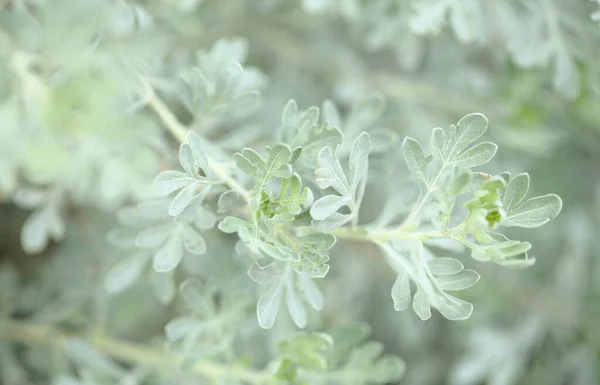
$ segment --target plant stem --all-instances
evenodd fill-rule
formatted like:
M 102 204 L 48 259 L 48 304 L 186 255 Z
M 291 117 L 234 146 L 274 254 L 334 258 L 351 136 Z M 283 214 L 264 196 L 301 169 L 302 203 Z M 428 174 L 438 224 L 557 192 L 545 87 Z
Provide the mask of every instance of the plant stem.
M 171 133 L 179 142 L 183 143 L 187 142 L 187 139 L 190 129 L 180 123 L 176 117 L 172 112 L 157 95 L 147 79 L 140 75 L 138 77 L 143 89 L 143 95 L 145 96 L 147 104 L 152 108 L 159 117 L 163 123 Z M 247 203 L 250 199 L 250 192 L 234 179 L 229 173 L 227 167 L 209 156 L 207 153 L 207 158 L 212 171 L 215 175 L 232 189 L 238 193 Z
M 95 335 L 86 339 L 95 349 L 121 361 L 159 368 L 167 368 L 172 369 L 180 364 L 182 358 L 165 354 L 159 350 L 153 348 L 120 341 L 101 335 Z M 44 345 L 48 345 L 64 349 L 70 341 L 86 337 L 81 335 L 70 335 L 48 325 L 43 325 L 5 320 L 0 320 L 0 339 L 16 342 Z M 191 372 L 204 377 L 215 379 L 222 377 L 234 378 L 252 384 L 264 384 L 267 380 L 267 373 L 263 371 L 258 371 L 245 367 L 222 364 L 207 360 L 202 360 L 190 369 Z
M 436 238 L 444 238 L 459 234 L 463 229 L 459 226 L 445 231 L 426 231 L 422 232 L 406 231 L 399 228 L 379 228 L 375 229 L 361 228 L 356 229 L 345 227 L 334 229 L 332 232 L 335 236 L 341 239 L 371 242 L 387 242 L 394 238 L 401 239 L 414 239 L 423 242 L 429 239 Z
M 405 230 L 407 227 L 411 226 L 413 221 L 418 217 L 423 206 L 427 202 L 431 195 L 435 190 L 437 186 L 438 181 L 446 167 L 445 163 L 437 173 L 431 183 L 427 183 L 427 191 L 423 195 L 418 202 L 413 208 L 407 217 L 399 227 L 398 230 L 401 231 Z

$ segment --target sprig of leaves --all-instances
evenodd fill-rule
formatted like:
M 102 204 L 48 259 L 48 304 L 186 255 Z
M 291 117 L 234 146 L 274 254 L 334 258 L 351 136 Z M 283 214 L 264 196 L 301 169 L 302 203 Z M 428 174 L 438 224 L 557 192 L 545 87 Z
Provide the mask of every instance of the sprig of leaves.
M 282 113 L 281 122 L 282 140 L 295 148 L 302 147 L 302 152 L 298 159 L 298 165 L 309 170 L 314 170 L 317 166 L 318 155 L 321 149 L 328 146 L 334 148 L 341 144 L 342 138 L 342 134 L 334 122 L 327 121 L 323 123 L 319 123 L 319 116 L 320 112 L 318 108 L 314 106 L 310 107 L 302 112 L 298 111 L 297 103 L 292 99 L 286 104 Z
M 179 286 L 179 293 L 187 308 L 193 314 L 179 317 L 172 320 L 165 326 L 165 330 L 169 350 L 183 355 L 184 359 L 181 365 L 183 369 L 190 368 L 201 359 L 218 355 L 226 355 L 232 347 L 233 341 L 238 323 L 245 317 L 248 301 L 237 293 L 233 296 L 222 292 L 218 292 L 216 288 L 208 283 L 203 283 L 194 279 L 188 279 Z
M 292 151 L 288 145 L 280 143 L 266 147 L 266 159 L 255 151 L 249 148 L 244 148 L 241 152 L 234 154 L 234 159 L 238 168 L 257 182 L 255 190 L 258 191 L 273 181 L 278 178 L 291 178 L 293 174 L 292 166 L 301 154 L 301 148 L 297 148 Z
M 255 68 L 245 68 L 241 65 L 246 61 L 248 41 L 238 38 L 231 39 L 220 39 L 207 51 L 198 51 L 196 65 L 183 73 L 178 82 L 178 94 L 185 107 L 199 120 L 195 123 L 205 130 L 213 129 L 224 123 L 245 118 L 252 114 L 258 106 L 260 94 L 259 90 L 265 86 L 265 76 Z
M 201 204 L 213 185 L 220 182 L 212 173 L 205 150 L 203 149 L 202 140 L 196 133 L 190 131 L 188 135 L 188 142 L 180 144 L 179 157 L 180 163 L 185 172 L 170 170 L 161 172 L 154 180 L 154 191 L 157 196 L 165 196 L 170 194 L 175 191 L 180 190 L 174 198 L 173 198 L 169 207 L 169 214 L 175 217 L 182 213 L 185 209 L 192 201 L 196 200 Z
M 381 245 L 388 261 L 398 275 L 392 288 L 391 293 L 395 310 L 400 311 L 406 310 L 412 301 L 413 310 L 423 321 L 431 318 L 431 307 L 435 308 L 446 318 L 450 320 L 463 320 L 469 318 L 473 310 L 472 304 L 447 293 L 449 291 L 457 291 L 466 289 L 478 282 L 480 275 L 473 270 L 465 270 L 463 264 L 455 258 L 437 258 L 425 260 L 423 244 L 419 242 L 412 242 L 408 244 L 394 238 L 390 244 Z M 412 297 L 411 282 L 416 286 L 416 292 Z
M 157 296 L 162 302 L 167 303 L 173 299 L 175 293 L 173 277 L 173 272 L 181 262 L 185 252 L 195 255 L 201 255 L 205 253 L 207 248 L 205 239 L 199 231 L 210 229 L 215 225 L 216 217 L 197 201 L 187 206 L 184 212 L 180 214 L 177 221 L 173 221 L 168 211 L 171 202 L 167 199 L 153 200 L 135 206 L 123 209 L 119 213 L 120 222 L 126 227 L 114 229 L 107 234 L 107 239 L 114 245 L 131 253 L 127 257 L 112 267 L 107 274 L 104 283 L 105 289 L 112 294 L 120 293 L 136 282 L 141 276 L 147 263 L 152 261 L 152 280 Z
M 383 344 L 375 341 L 364 341 L 370 333 L 369 329 L 361 324 L 350 324 L 345 326 L 332 330 L 331 335 L 322 333 L 308 333 L 298 334 L 280 343 L 279 348 L 281 358 L 276 374 L 277 378 L 296 383 L 353 385 L 384 384 L 399 381 L 403 375 L 406 367 L 402 360 L 394 356 L 382 356 Z
M 295 272 L 289 265 L 275 261 L 264 267 L 253 265 L 248 272 L 249 276 L 256 282 L 262 285 L 266 285 L 266 289 L 260 297 L 257 306 L 257 314 L 259 325 L 264 328 L 270 329 L 274 324 L 278 314 L 284 294 L 288 311 L 294 323 L 300 328 L 304 328 L 307 323 L 307 318 L 306 311 L 303 304 L 303 300 L 309 304 L 312 308 L 318 311 L 322 309 L 324 302 L 323 295 L 318 287 L 313 281 L 309 274 Z
M 461 262 L 452 258 L 428 258 L 424 253 L 423 243 L 431 239 L 447 239 L 469 247 L 474 260 L 489 261 L 508 267 L 530 267 L 536 260 L 527 253 L 532 247 L 529 242 L 515 241 L 494 230 L 500 227 L 539 227 L 557 216 L 561 210 L 562 202 L 556 194 L 550 194 L 524 200 L 529 189 L 529 175 L 519 174 L 512 178 L 509 172 L 494 176 L 470 170 L 490 161 L 497 151 L 497 146 L 489 141 L 473 145 L 487 130 L 488 120 L 482 114 L 469 114 L 461 119 L 446 132 L 440 128 L 434 128 L 429 141 L 430 154 L 426 155 L 419 142 L 411 138 L 406 138 L 403 144 L 403 153 L 407 166 L 419 184 L 421 194 L 410 213 L 398 227 L 391 229 L 369 228 L 367 239 L 373 240 L 380 246 L 390 265 L 398 275 L 392 289 L 395 310 L 405 310 L 412 303 L 414 310 L 423 321 L 431 317 L 431 307 L 436 308 L 446 319 L 461 320 L 468 318 L 473 310 L 473 305 L 445 292 L 465 289 L 479 281 L 479 275 L 474 270 L 465 270 Z M 464 194 L 473 194 L 465 204 L 468 214 L 458 225 L 450 227 L 457 199 Z M 425 219 L 436 231 L 417 231 L 421 226 L 421 219 Z M 411 282 L 417 289 L 412 296 Z
M 363 132 L 355 141 L 349 157 L 349 173 L 347 177 L 337 157 L 331 147 L 325 147 L 319 153 L 319 167 L 315 172 L 317 185 L 322 189 L 333 188 L 339 195 L 332 194 L 324 196 L 316 201 L 311 207 L 310 212 L 313 219 L 313 225 L 320 231 L 330 231 L 351 221 L 355 224 L 357 222 L 360 205 L 363 198 L 367 181 L 368 167 L 368 159 L 370 148 L 369 134 Z M 337 211 L 343 207 L 348 207 L 350 213 L 345 215 Z

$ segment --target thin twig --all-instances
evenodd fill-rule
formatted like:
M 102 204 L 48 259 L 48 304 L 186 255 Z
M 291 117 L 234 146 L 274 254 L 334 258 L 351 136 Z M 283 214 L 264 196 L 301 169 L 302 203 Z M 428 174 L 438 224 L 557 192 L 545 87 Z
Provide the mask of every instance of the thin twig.
M 159 117 L 165 126 L 178 141 L 182 143 L 187 142 L 188 133 L 191 132 L 189 128 L 181 124 L 172 112 L 157 95 L 147 79 L 140 75 L 138 77 L 143 89 L 143 96 L 148 106 L 152 108 Z M 207 155 L 207 158 L 212 171 L 216 176 L 241 196 L 247 203 L 250 199 L 250 195 L 249 191 L 233 178 L 228 171 L 230 168 Z
M 97 350 L 121 361 L 138 364 L 146 366 L 172 369 L 180 365 L 182 358 L 177 356 L 168 355 L 154 348 L 115 340 L 105 336 L 98 335 L 87 338 L 82 335 L 68 334 L 50 326 L 21 322 L 0 320 L 0 339 L 31 344 L 46 345 L 64 349 L 70 341 L 85 339 Z M 223 364 L 208 360 L 202 360 L 190 369 L 191 372 L 204 377 L 215 379 L 223 377 L 234 378 L 251 384 L 264 384 L 268 377 L 266 372 L 243 367 Z

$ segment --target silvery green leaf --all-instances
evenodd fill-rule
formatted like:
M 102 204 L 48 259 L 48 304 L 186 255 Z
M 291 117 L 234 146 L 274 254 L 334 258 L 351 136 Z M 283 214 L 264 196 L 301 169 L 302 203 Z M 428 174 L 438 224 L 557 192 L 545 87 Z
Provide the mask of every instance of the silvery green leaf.
M 465 249 L 465 245 L 462 244 L 453 239 L 448 239 L 441 238 L 437 239 L 430 239 L 425 242 L 425 245 L 441 249 L 442 250 L 451 252 L 456 253 L 462 253 Z
M 160 225 L 153 226 L 143 230 L 137 234 L 135 239 L 135 243 L 137 247 L 146 248 L 154 248 L 159 246 L 163 244 L 172 234 L 175 227 L 174 223 L 168 223 Z
M 333 214 L 337 212 L 341 207 L 349 205 L 351 201 L 350 197 L 345 196 L 333 195 L 328 195 L 321 198 L 315 202 L 311 207 L 310 212 L 312 217 L 317 220 L 325 220 Z
M 520 255 L 521 258 L 517 258 L 509 259 L 498 261 L 496 263 L 501 266 L 509 268 L 522 269 L 529 267 L 535 264 L 537 258 L 528 256 L 529 255 L 525 253 Z
M 284 107 L 281 118 L 281 124 L 285 135 L 289 130 L 293 129 L 295 122 L 298 109 L 296 101 L 292 99 L 286 103 Z
M 349 378 L 352 385 L 364 385 L 372 383 L 384 384 L 389 383 L 397 383 L 403 376 L 405 369 L 405 364 L 401 359 L 395 356 L 381 356 L 383 352 L 383 344 L 375 341 L 370 341 L 361 346 L 357 347 L 352 350 L 345 365 L 341 368 L 337 370 L 340 374 L 340 379 Z
M 292 157 L 291 149 L 287 145 L 281 144 L 277 144 L 272 147 L 267 146 L 268 159 L 267 157 L 266 168 L 263 172 L 263 178 L 268 179 L 266 176 L 273 175 L 274 177 L 289 178 L 292 176 L 291 171 L 291 167 L 289 163 Z
M 259 299 L 257 306 L 257 315 L 259 324 L 262 328 L 269 329 L 273 327 L 276 318 L 279 311 L 284 288 L 284 280 L 280 280 L 280 281 L 273 283 Z
M 523 200 L 527 194 L 529 190 L 530 182 L 530 176 L 526 173 L 522 173 L 510 178 L 505 189 L 502 201 L 504 207 L 507 212 L 511 212 L 512 209 L 520 204 Z
M 259 186 L 263 186 L 271 182 L 277 178 L 290 178 L 292 175 L 292 168 L 290 163 L 292 159 L 292 151 L 287 144 L 278 143 L 273 146 L 267 146 L 266 149 L 267 156 L 266 160 L 255 151 L 249 148 L 245 148 L 240 152 L 234 154 L 234 159 L 238 168 L 248 175 L 255 179 L 259 184 Z
M 251 236 L 250 242 L 254 242 L 257 246 L 260 251 L 271 257 L 280 261 L 297 261 L 299 257 L 298 253 L 292 250 L 288 247 L 282 244 L 271 244 L 258 239 Z M 243 240 L 248 240 L 250 237 L 244 237 Z
M 313 224 L 314 228 L 322 232 L 328 232 L 333 230 L 344 225 L 352 220 L 354 216 L 350 214 L 341 214 L 336 212 L 327 218 L 323 220 L 313 220 L 312 224 Z
M 418 316 L 424 321 L 431 317 L 431 305 L 429 301 L 422 291 L 418 289 L 415 294 L 413 298 L 413 309 Z
M 351 197 L 350 186 L 339 161 L 330 147 L 324 147 L 319 154 L 319 168 L 315 171 L 316 177 L 316 182 L 320 189 L 325 189 L 331 187 L 344 196 Z
M 339 128 L 341 127 L 342 122 L 340 114 L 336 106 L 332 101 L 327 99 L 323 102 L 322 109 L 323 116 L 329 125 Z
M 316 126 L 318 122 L 320 111 L 316 106 L 311 106 L 299 115 L 296 127 L 292 127 L 292 130 L 296 130 L 296 134 L 300 134 L 304 137 L 308 136 L 311 128 Z
M 214 182 L 212 173 L 208 164 L 208 160 L 202 145 L 202 139 L 195 133 L 190 131 L 188 135 L 188 143 L 182 143 L 180 147 L 179 156 L 179 160 L 185 172 L 170 170 L 164 171 L 157 175 L 153 183 L 153 188 L 155 193 L 160 196 L 168 195 L 178 190 L 180 190 L 172 200 L 168 210 L 169 215 L 176 217 L 182 213 L 192 201 L 198 201 L 201 203 L 211 187 L 212 182 Z M 205 176 L 200 175 L 199 170 L 203 172 Z
M 290 263 L 290 265 L 299 275 L 306 275 L 312 278 L 321 278 L 325 276 L 329 270 L 329 265 L 327 264 L 329 257 L 326 253 L 335 243 L 336 239 L 332 234 L 326 233 L 313 233 L 300 236 L 289 242 L 289 246 L 298 252 L 299 259 Z
M 318 311 L 322 310 L 324 305 L 324 299 L 323 295 L 317 285 L 314 283 L 312 278 L 305 274 L 298 274 L 298 285 L 304 296 L 304 297 L 311 307 Z
M 337 126 L 329 122 L 319 124 L 319 109 L 313 106 L 300 113 L 298 112 L 297 105 L 294 100 L 290 100 L 286 105 L 282 114 L 281 125 L 283 140 L 293 147 L 302 150 L 297 154 L 298 160 L 298 165 L 304 168 L 313 169 L 317 167 L 318 155 L 320 150 L 325 147 L 336 148 L 341 142 L 342 135 Z M 332 103 L 325 101 L 324 106 Z
M 397 311 L 402 311 L 406 310 L 410 306 L 411 300 L 411 295 L 410 280 L 408 274 L 404 271 L 400 271 L 393 285 L 392 289 L 391 294 L 394 304 L 394 309 Z
M 488 142 L 484 142 L 476 145 L 470 148 L 454 158 L 454 161 L 459 167 L 467 169 L 482 165 L 490 161 L 495 155 L 498 148 L 496 144 Z
M 305 370 L 313 372 L 322 372 L 329 368 L 329 364 L 325 353 L 333 346 L 333 341 L 329 335 L 322 333 L 296 333 L 278 344 L 279 355 L 286 361 Z M 285 372 L 277 375 L 282 380 L 286 378 Z M 285 371 L 285 366 L 282 366 Z
M 483 114 L 477 113 L 473 113 L 467 115 L 460 119 L 456 126 L 451 126 L 450 133 L 447 144 L 447 149 L 448 159 L 452 160 L 472 143 L 481 137 L 487 129 L 488 125 L 488 119 Z
M 444 275 L 436 277 L 436 281 L 440 284 L 440 287 L 444 290 L 454 291 L 466 289 L 477 283 L 480 278 L 479 274 L 473 270 L 467 269 L 452 275 Z
M 150 254 L 146 252 L 139 252 L 131 255 L 119 262 L 109 270 L 104 279 L 104 287 L 107 293 L 112 294 L 120 293 L 129 287 L 140 277 L 143 270 L 150 258 Z
M 169 272 L 175 269 L 180 262 L 183 256 L 183 247 L 181 238 L 177 235 L 172 235 L 169 239 L 154 255 L 153 262 L 153 267 L 156 272 L 161 273 Z
M 366 183 L 368 170 L 368 160 L 370 149 L 370 140 L 369 136 L 366 132 L 362 132 L 355 141 L 352 147 L 349 158 L 350 184 L 358 206 L 362 200 Z
M 241 64 L 236 62 L 232 62 L 227 64 L 219 71 L 215 80 L 214 93 L 213 97 L 216 102 L 212 108 L 223 109 L 227 107 L 227 103 L 221 103 L 224 101 L 230 101 L 234 99 L 237 92 L 237 86 L 241 80 L 244 70 Z
M 132 226 L 145 224 L 151 221 L 163 220 L 169 218 L 168 211 L 170 201 L 166 199 L 162 199 L 158 200 L 143 202 L 135 206 L 126 208 L 119 211 L 119 220 L 125 225 Z
M 189 226 L 182 226 L 180 230 L 181 234 L 182 241 L 185 248 L 189 253 L 196 255 L 201 255 L 205 253 L 207 249 L 206 242 L 203 236 L 198 232 Z
M 435 127 L 432 132 L 429 141 L 429 147 L 432 155 L 434 159 L 439 161 L 444 162 L 445 158 L 446 139 L 446 135 L 442 128 Z
M 189 279 L 180 284 L 179 291 L 187 307 L 192 311 L 200 315 L 209 316 L 214 313 L 215 309 L 211 299 L 213 292 L 212 288 L 211 288 L 199 281 L 194 279 Z
M 336 242 L 336 239 L 334 235 L 329 233 L 313 233 L 309 234 L 303 235 L 296 239 L 298 243 L 311 247 L 317 250 L 328 250 L 332 248 Z
M 274 264 L 270 264 L 264 267 L 261 267 L 256 264 L 253 264 L 248 271 L 249 277 L 254 281 L 260 284 L 266 284 L 272 282 L 278 278 L 280 274 L 275 268 Z
M 468 302 L 452 296 L 445 294 L 447 295 L 439 296 L 436 299 L 436 307 L 443 316 L 449 320 L 463 320 L 468 319 L 471 315 L 473 311 L 473 305 Z
M 472 250 L 472 256 L 475 260 L 484 261 L 492 261 L 504 266 L 513 265 L 524 265 L 531 264 L 536 260 L 532 258 L 528 258 L 527 253 L 531 248 L 531 244 L 528 242 L 524 242 L 505 240 L 503 240 L 496 242 L 495 239 L 491 245 L 477 246 Z
M 294 261 L 299 259 L 298 253 L 281 243 L 272 233 L 268 226 L 264 223 L 245 221 L 236 217 L 227 217 L 219 223 L 218 228 L 225 233 L 233 233 L 237 232 L 239 237 L 254 254 L 264 254 L 281 261 Z
M 178 84 L 180 89 L 180 97 L 184 105 L 191 113 L 195 113 L 199 104 L 208 102 L 210 83 L 200 68 L 195 67 L 182 75 Z
M 325 125 L 320 126 L 315 126 L 311 127 L 306 139 L 303 143 L 297 144 L 302 147 L 302 153 L 300 159 L 303 165 L 310 168 L 315 168 L 318 163 L 318 155 L 321 149 L 328 146 L 333 148 L 339 145 L 341 141 L 342 135 L 339 129 Z
M 192 201 L 192 200 L 198 196 L 202 196 L 206 194 L 206 188 L 199 193 L 197 191 L 201 185 L 196 182 L 191 182 L 179 191 L 179 192 L 173 199 L 169 208 L 169 214 L 172 216 L 177 216 L 183 212 L 188 206 Z
M 550 194 L 531 198 L 517 206 L 507 213 L 507 218 L 501 223 L 505 226 L 510 227 L 516 227 L 533 228 L 541 226 L 553 219 L 560 213 L 562 206 L 562 200 L 556 194 Z
M 453 196 L 457 196 L 461 194 L 467 190 L 472 179 L 472 173 L 467 172 L 463 171 L 459 171 L 453 178 L 449 190 L 448 188 L 449 193 L 453 195 Z
M 238 232 L 240 228 L 246 226 L 247 222 L 239 218 L 231 216 L 227 216 L 221 221 L 218 226 L 219 230 L 229 234 L 233 233 Z
M 463 192 L 464 193 L 473 193 L 476 191 L 480 190 L 481 186 L 490 179 L 484 175 L 486 174 L 476 172 L 470 174 L 470 181 Z
M 225 214 L 232 215 L 232 211 L 234 211 L 240 207 L 245 207 L 246 203 L 241 195 L 237 192 L 233 190 L 228 190 L 220 195 L 217 204 L 218 209 L 216 210 L 220 214 Z
M 215 225 L 217 219 L 215 215 L 201 204 L 193 204 L 188 206 L 184 212 L 179 216 L 179 220 L 191 223 L 199 229 L 204 230 L 212 229 Z
M 312 192 L 308 187 L 303 187 L 299 174 L 295 173 L 292 177 L 281 180 L 280 191 L 279 196 L 270 200 L 274 207 L 275 213 L 283 220 L 293 221 L 297 215 L 301 214 L 303 207 L 307 207 L 312 204 L 313 196 Z
M 258 106 L 260 99 L 260 93 L 255 90 L 251 90 L 243 93 L 236 98 L 231 102 L 230 108 L 235 115 L 241 117 L 247 116 L 251 114 L 255 111 Z
M 293 321 L 297 327 L 303 329 L 306 325 L 307 321 L 306 316 L 306 312 L 297 294 L 293 279 L 288 279 L 286 286 L 286 297 L 287 307 L 290 315 Z
M 412 138 L 406 137 L 402 146 L 404 159 L 410 172 L 416 175 L 418 180 L 426 184 L 427 182 L 427 167 L 432 158 L 425 156 L 419 142 Z
M 136 238 L 139 230 L 135 228 L 117 228 L 109 231 L 106 235 L 107 241 L 113 245 L 123 249 L 132 249 L 136 247 Z
M 176 292 L 174 280 L 173 273 L 172 271 L 163 273 L 152 270 L 151 273 L 151 282 L 155 292 L 155 294 L 161 304 L 166 305 L 170 303 L 174 299 Z
M 237 166 L 241 171 L 257 180 L 261 177 L 259 173 L 260 168 L 264 167 L 264 163 L 258 153 L 251 149 L 245 149 L 239 154 L 234 154 L 234 159 Z
M 194 155 L 191 148 L 189 143 L 183 143 L 180 145 L 179 156 L 179 160 L 181 165 L 186 172 L 186 174 L 193 178 L 196 174 L 195 162 Z M 188 136 L 188 141 L 193 135 L 191 132 Z
M 350 155 L 349 163 L 350 179 L 348 180 L 337 157 L 329 146 L 324 148 L 319 152 L 319 167 L 315 172 L 317 185 L 322 189 L 331 187 L 339 193 L 338 198 L 327 196 L 321 198 L 315 202 L 311 208 L 311 215 L 314 219 L 313 226 L 323 232 L 331 230 L 357 218 L 359 208 L 367 181 L 368 167 L 368 157 L 370 146 L 369 135 L 363 132 L 358 136 L 353 145 Z M 340 214 L 333 210 L 337 205 L 338 209 L 344 206 L 348 206 L 351 212 L 350 214 Z
M 427 261 L 427 265 L 431 273 L 435 276 L 450 276 L 461 272 L 464 268 L 463 264 L 458 260 L 453 258 L 445 257 L 440 257 Z
M 198 168 L 204 171 L 205 174 L 210 177 L 211 170 L 205 149 L 201 139 L 199 135 L 192 131 L 190 131 L 188 135 L 188 142 L 193 161 L 194 168 L 193 172 L 195 173 Z
M 351 323 L 345 323 L 332 329 L 330 334 L 334 342 L 333 346 L 331 348 L 330 358 L 335 366 L 347 358 L 353 349 L 367 339 L 367 338 L 371 333 L 371 328 L 367 323 L 357 322 L 353 322 Z

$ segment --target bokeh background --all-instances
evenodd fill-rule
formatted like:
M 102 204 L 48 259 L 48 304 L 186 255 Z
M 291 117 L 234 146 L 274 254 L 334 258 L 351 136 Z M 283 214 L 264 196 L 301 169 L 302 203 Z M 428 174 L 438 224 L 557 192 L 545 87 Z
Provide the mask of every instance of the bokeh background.
M 175 160 L 177 145 L 145 103 L 138 76 L 142 73 L 183 124 L 192 126 L 229 154 L 244 146 L 261 147 L 274 141 L 284 103 L 293 97 L 303 109 L 332 99 L 345 117 L 359 101 L 374 96 L 386 102 L 381 114 L 364 120 L 364 127 L 390 130 L 389 144 L 374 162 L 364 218 L 374 220 L 385 196 L 403 196 L 410 181 L 400 154 L 401 139 L 407 135 L 426 141 L 433 127 L 447 127 L 469 112 L 482 112 L 491 122 L 485 138 L 499 144 L 498 156 L 484 172 L 530 172 L 533 194 L 558 193 L 565 202 L 560 216 L 542 229 L 516 230 L 513 234 L 532 243 L 537 262 L 532 268 L 516 271 L 460 258 L 482 275 L 481 281 L 462 296 L 476 305 L 471 319 L 453 323 L 436 314 L 424 323 L 413 312 L 395 313 L 389 292 L 395 277 L 373 247 L 340 242 L 332 256 L 330 273 L 325 284 L 326 304 L 317 324 L 324 327 L 361 320 L 371 325 L 373 338 L 384 343 L 386 352 L 401 355 L 408 369 L 400 384 L 511 385 L 591 385 L 599 383 L 600 321 L 600 45 L 599 4 L 585 0 L 119 0 L 1 0 L 0 11 L 0 316 L 22 317 L 75 330 L 100 328 L 128 341 L 150 341 L 160 337 L 165 323 L 177 313 L 177 307 L 161 304 L 152 293 L 152 283 L 146 278 L 117 298 L 104 293 L 102 281 L 107 269 L 123 257 L 106 243 L 105 233 L 116 225 L 116 209 L 149 198 L 152 178 Z M 247 70 L 246 88 L 261 90 L 259 106 L 250 113 L 226 120 L 209 109 L 194 114 L 185 108 L 179 77 L 191 67 L 224 64 L 239 61 Z M 60 353 L 45 349 L 27 349 L 0 342 L 0 383 L 4 385 L 47 384 L 65 367 Z M 214 230 L 206 234 L 211 250 L 201 258 L 186 257 L 181 276 L 227 277 L 245 273 L 234 255 L 232 240 Z M 238 348 L 259 360 L 269 358 L 270 350 L 251 341 L 268 341 L 289 328 L 288 324 L 269 332 L 255 331 Z M 251 309 L 246 330 L 256 327 Z

